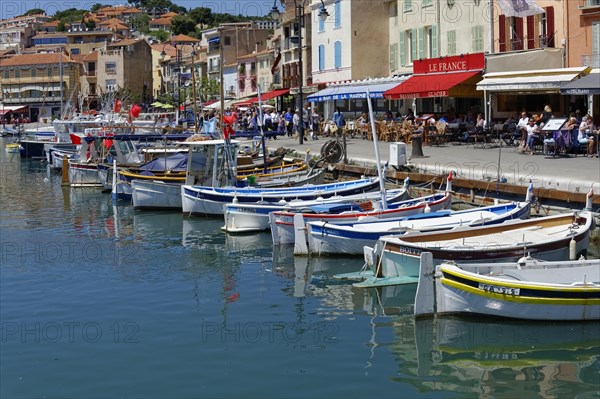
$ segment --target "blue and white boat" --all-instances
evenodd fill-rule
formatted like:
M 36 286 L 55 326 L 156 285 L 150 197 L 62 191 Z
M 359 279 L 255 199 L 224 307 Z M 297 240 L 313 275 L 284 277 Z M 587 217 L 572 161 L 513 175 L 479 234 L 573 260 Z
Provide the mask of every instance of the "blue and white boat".
M 374 247 L 364 246 L 365 265 L 360 272 L 335 275 L 341 279 L 352 279 L 365 280 L 353 285 L 359 287 L 368 287 L 414 283 L 418 282 L 420 271 L 420 255 L 424 252 L 432 252 L 435 265 L 447 260 L 463 263 L 479 263 L 514 262 L 524 256 L 529 254 L 538 259 L 547 261 L 574 260 L 585 254 L 589 243 L 589 235 L 594 226 L 594 215 L 588 211 L 568 213 L 525 220 L 512 220 L 493 225 L 472 227 L 464 226 L 453 228 L 449 230 L 428 232 L 413 231 L 400 235 L 382 236 Z
M 301 211 L 318 207 L 322 209 L 325 207 L 331 211 L 364 211 L 367 202 L 372 208 L 375 202 L 381 201 L 382 194 L 378 191 L 351 195 L 337 195 L 327 198 L 319 198 L 307 201 L 296 200 L 273 203 L 234 203 L 226 204 L 224 214 L 225 220 L 225 224 L 222 229 L 230 233 L 244 233 L 267 230 L 270 228 L 270 213 L 278 211 Z M 408 196 L 406 184 L 403 188 L 386 191 L 388 203 L 404 200 Z
M 336 196 L 354 195 L 379 189 L 379 178 L 372 177 L 350 181 L 295 187 L 269 188 L 265 189 L 246 187 L 241 188 L 235 187 L 218 187 L 185 185 L 181 187 L 183 212 L 187 214 L 197 214 L 224 215 L 224 205 L 230 203 L 276 203 L 281 201 L 304 200 L 315 200 L 320 197 L 325 198 Z
M 271 214 L 270 221 L 272 238 L 275 245 L 295 244 L 295 254 L 308 254 L 306 231 L 306 224 L 312 221 L 326 221 L 332 224 L 350 223 L 360 221 L 368 221 L 388 219 L 395 219 L 411 215 L 433 212 L 448 208 L 451 204 L 451 195 L 448 191 L 417 198 L 388 203 L 385 208 L 377 202 L 374 206 L 369 203 L 358 209 L 352 209 L 334 208 L 322 206 L 313 206 L 303 210 L 297 211 L 290 210 L 278 211 Z
M 359 255 L 363 254 L 363 246 L 373 246 L 382 235 L 400 235 L 410 231 L 425 231 L 444 230 L 459 226 L 478 226 L 502 223 L 507 220 L 528 218 L 530 211 L 530 202 L 514 202 L 512 203 L 495 205 L 458 211 L 444 210 L 428 213 L 416 214 L 392 220 L 380 220 L 369 222 L 359 221 L 349 224 L 335 224 L 325 220 L 307 223 L 308 233 L 308 246 L 310 254 L 323 255 L 335 255 L 340 254 Z

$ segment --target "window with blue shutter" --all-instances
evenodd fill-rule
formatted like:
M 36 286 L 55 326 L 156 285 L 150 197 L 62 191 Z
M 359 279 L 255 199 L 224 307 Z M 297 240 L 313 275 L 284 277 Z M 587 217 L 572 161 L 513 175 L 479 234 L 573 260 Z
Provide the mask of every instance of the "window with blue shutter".
M 337 68 L 341 68 L 342 64 L 342 45 L 341 41 L 338 41 L 334 42 L 334 67 Z
M 325 25 L 325 21 L 321 18 L 318 15 L 319 11 L 316 11 L 315 14 L 318 21 L 318 31 L 320 32 L 324 32 Z
M 323 71 L 325 68 L 325 46 L 323 45 L 319 45 L 319 71 Z
M 418 41 L 419 45 L 418 50 L 418 55 L 419 59 L 423 59 L 424 57 L 424 48 L 425 42 L 424 38 L 425 34 L 425 29 L 422 27 L 417 30 L 419 30 L 418 35 Z
M 412 62 L 417 59 L 418 55 L 417 42 L 417 29 L 412 29 L 410 33 L 411 56 L 411 62 Z
M 402 31 L 399 36 L 399 44 L 400 62 L 400 66 L 404 66 L 406 64 L 405 45 L 405 33 L 406 32 Z
M 341 5 L 340 0 L 336 0 L 334 4 L 334 10 L 335 22 L 334 27 L 337 28 L 341 27 Z
M 431 56 L 435 58 L 436 57 L 438 56 L 438 38 L 437 27 L 438 26 L 434 25 L 431 28 L 431 35 L 432 41 L 431 52 Z

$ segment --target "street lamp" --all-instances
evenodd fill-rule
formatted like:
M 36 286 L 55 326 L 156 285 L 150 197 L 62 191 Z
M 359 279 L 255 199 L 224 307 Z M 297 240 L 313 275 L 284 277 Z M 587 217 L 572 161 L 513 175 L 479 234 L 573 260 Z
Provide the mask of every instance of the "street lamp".
M 304 138 L 304 122 L 303 118 L 304 114 L 303 99 L 303 68 L 302 45 L 302 30 L 305 4 L 307 0 L 294 0 L 296 24 L 297 28 L 298 56 L 298 89 L 297 108 L 300 113 L 299 117 L 300 121 L 299 128 L 299 144 L 303 144 Z M 329 15 L 325 7 L 323 0 L 321 0 L 321 6 L 318 14 L 320 19 L 324 21 Z

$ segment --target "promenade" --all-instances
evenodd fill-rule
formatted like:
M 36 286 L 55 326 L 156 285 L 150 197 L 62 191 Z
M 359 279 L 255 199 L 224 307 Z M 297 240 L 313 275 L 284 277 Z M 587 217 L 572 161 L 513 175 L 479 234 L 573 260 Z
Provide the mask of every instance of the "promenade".
M 444 175 L 450 170 L 455 171 L 456 177 L 469 180 L 498 181 L 498 165 L 500 165 L 500 181 L 511 184 L 527 186 L 531 180 L 535 186 L 573 192 L 588 192 L 591 187 L 596 194 L 600 194 L 600 159 L 587 157 L 581 154 L 577 156 L 571 154 L 567 157 L 547 157 L 541 154 L 534 155 L 520 154 L 515 147 L 507 147 L 475 148 L 471 145 L 451 143 L 446 143 L 440 146 L 423 146 L 423 157 L 411 158 L 412 146 L 406 145 L 408 163 L 415 166 L 419 172 Z M 350 164 L 362 166 L 373 166 L 375 162 L 375 152 L 373 142 L 359 138 L 347 138 L 347 156 Z M 304 155 L 309 148 L 312 155 L 319 156 L 322 145 L 331 138 L 322 137 L 317 140 L 305 140 L 301 146 L 296 139 L 280 137 L 276 140 L 268 140 L 267 146 L 272 149 L 283 147 L 292 149 Z M 385 163 L 389 160 L 390 150 L 390 142 L 378 142 L 381 163 Z

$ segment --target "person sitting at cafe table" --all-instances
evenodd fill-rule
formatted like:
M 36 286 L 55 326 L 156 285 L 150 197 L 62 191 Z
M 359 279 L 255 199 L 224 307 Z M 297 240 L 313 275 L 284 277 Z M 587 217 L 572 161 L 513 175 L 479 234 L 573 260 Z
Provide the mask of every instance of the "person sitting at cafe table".
M 529 118 L 524 110 L 521 114 L 521 117 L 517 123 L 517 130 L 522 132 L 522 140 L 524 143 L 527 139 L 527 129 L 529 125 Z
M 583 117 L 579 127 L 579 131 L 577 139 L 580 145 L 587 145 L 587 156 L 590 158 L 597 156 L 595 149 L 595 137 L 591 133 L 591 117 L 588 113 Z
M 537 116 L 534 115 L 528 122 L 528 126 L 525 129 L 527 136 L 526 141 L 526 145 L 524 151 L 530 153 L 530 155 L 533 155 L 533 148 L 536 142 L 539 138 L 538 131 L 539 133 L 539 126 L 536 124 Z

